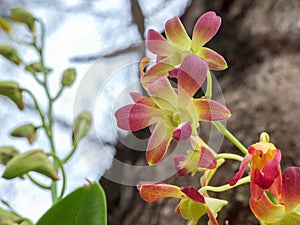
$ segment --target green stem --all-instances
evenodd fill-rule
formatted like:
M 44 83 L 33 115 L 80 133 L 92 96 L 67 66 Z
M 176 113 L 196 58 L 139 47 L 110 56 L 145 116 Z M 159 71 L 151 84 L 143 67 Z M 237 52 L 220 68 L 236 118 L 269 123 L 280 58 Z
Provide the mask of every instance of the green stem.
M 65 163 L 75 154 L 73 153 L 75 153 L 78 146 L 77 142 L 75 142 L 73 147 L 69 154 L 62 160 L 64 164 Z
M 232 134 L 227 129 L 220 121 L 214 121 L 212 122 L 214 125 L 218 130 L 220 132 L 236 146 L 242 153 L 246 155 L 248 152 L 247 148 Z
M 27 174 L 28 178 L 36 185 L 43 189 L 46 189 L 50 190 L 51 188 L 51 186 L 49 186 L 42 184 L 37 181 L 29 174 Z
M 207 191 L 219 192 L 223 192 L 234 188 L 243 184 L 249 183 L 250 181 L 250 176 L 247 176 L 243 178 L 238 181 L 235 185 L 231 186 L 228 184 L 216 187 L 212 186 L 205 186 L 201 188 L 200 188 L 199 192 L 202 194 Z
M 47 135 L 49 134 L 49 131 L 47 123 L 46 123 L 44 115 L 36 98 L 33 93 L 29 90 L 25 88 L 24 88 L 21 90 L 29 94 L 34 102 L 36 108 L 38 112 L 42 122 L 42 125 L 45 130 Z
M 211 99 L 212 97 L 212 77 L 210 71 L 208 70 L 206 78 L 207 80 L 207 84 L 206 91 L 205 95 L 206 99 Z
M 55 160 L 55 162 L 57 162 L 61 170 L 62 174 L 62 187 L 61 192 L 59 196 L 56 200 L 58 200 L 62 198 L 63 198 L 64 192 L 65 192 L 66 184 L 66 174 L 64 168 L 63 162 L 62 161 L 56 154 L 52 153 L 47 153 L 47 155 L 52 156 Z
M 231 153 L 219 153 L 221 154 L 217 154 L 216 159 L 221 159 L 219 158 L 228 159 L 239 161 L 241 162 L 244 158 L 241 156 Z
M 53 102 L 57 100 L 63 92 L 64 88 L 63 85 L 58 92 L 55 97 L 52 98 L 52 100 Z

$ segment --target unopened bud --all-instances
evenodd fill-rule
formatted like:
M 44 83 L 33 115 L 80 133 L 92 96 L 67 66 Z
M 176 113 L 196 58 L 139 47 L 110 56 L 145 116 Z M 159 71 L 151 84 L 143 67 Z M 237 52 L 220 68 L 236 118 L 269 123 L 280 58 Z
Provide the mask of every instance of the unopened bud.
M 72 68 L 68 68 L 70 69 L 65 70 L 63 73 L 61 82 L 63 86 L 71 86 L 74 82 L 76 78 L 76 70 Z
M 11 159 L 7 164 L 4 172 L 2 176 L 2 177 L 7 179 L 11 179 L 22 176 L 23 175 L 31 171 L 34 171 L 44 175 L 52 179 L 53 180 L 57 180 L 58 178 L 56 171 L 53 165 L 45 153 L 41 150 L 31 150 L 21 154 L 20 154 Z
M 11 13 L 10 18 L 16 22 L 18 22 L 26 24 L 28 28 L 32 31 L 36 30 L 35 29 L 35 21 L 36 19 L 31 13 L 24 9 L 20 8 L 14 8 Z
M 27 138 L 30 144 L 31 144 L 35 141 L 36 137 L 36 127 L 35 127 L 31 124 L 26 124 L 19 127 L 18 127 L 11 132 L 10 135 L 14 137 L 23 137 Z
M 24 108 L 23 98 L 22 91 L 19 86 L 18 83 L 10 81 L 0 81 L 0 94 L 9 98 L 17 105 L 20 110 L 23 110 Z
M 11 29 L 11 27 L 9 23 L 2 17 L 0 17 L 0 26 L 2 29 L 3 30 L 7 33 L 10 33 Z
M 43 68 L 41 62 L 36 62 L 29 65 L 26 65 L 25 68 L 27 71 L 32 72 L 32 71 L 35 72 L 43 72 Z
M 72 137 L 73 145 L 80 140 L 86 135 L 90 128 L 92 123 L 92 116 L 87 112 L 82 112 L 82 113 L 78 115 L 73 124 L 73 130 Z
M 8 162 L 9 161 L 13 158 L 19 154 L 19 153 L 14 147 L 10 146 L 3 146 L 1 147 L 0 148 L 0 164 L 6 165 Z
M 0 225 L 9 225 L 14 224 L 18 225 L 19 224 L 12 222 L 14 221 L 18 221 L 16 220 L 21 219 L 19 217 L 16 213 L 6 210 L 2 208 L 0 208 Z
M 20 65 L 22 62 L 21 58 L 20 58 L 18 53 L 16 49 L 11 46 L 7 45 L 0 45 L 0 55 L 4 56 L 5 58 L 14 63 L 17 65 Z

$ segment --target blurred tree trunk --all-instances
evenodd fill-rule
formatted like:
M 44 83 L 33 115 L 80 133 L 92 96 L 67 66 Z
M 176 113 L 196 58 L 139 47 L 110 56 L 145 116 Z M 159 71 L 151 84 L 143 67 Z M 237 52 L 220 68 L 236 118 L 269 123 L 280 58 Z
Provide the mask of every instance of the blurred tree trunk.
M 233 116 L 228 122 L 228 127 L 247 147 L 258 140 L 259 132 L 266 131 L 270 133 L 271 139 L 279 149 L 283 149 L 283 168 L 292 165 L 300 166 L 300 142 L 298 141 L 300 132 L 300 122 L 298 118 L 300 114 L 300 107 L 299 88 L 300 82 L 299 25 L 297 24 L 300 19 L 299 13 L 300 7 L 300 0 L 267 0 L 263 1 L 233 0 L 206 1 L 193 0 L 182 17 L 183 22 L 191 34 L 194 23 L 203 12 L 213 10 L 222 17 L 222 27 L 216 37 L 210 42 L 208 46 L 220 53 L 227 59 L 229 66 L 227 70 L 214 73 L 218 78 L 224 93 L 227 107 L 231 110 Z M 101 182 L 107 192 L 109 215 L 109 224 L 116 224 L 127 225 L 131 224 L 156 225 L 170 224 L 175 225 L 184 225 L 184 220 L 174 212 L 177 201 L 172 199 L 153 203 L 145 203 L 140 197 L 135 187 L 123 186 L 102 178 Z M 228 192 L 214 195 L 214 196 L 230 200 L 230 204 L 223 209 L 219 217 L 220 224 L 224 224 L 224 219 L 229 219 L 230 224 L 245 224 L 254 225 L 258 223 L 251 213 L 248 206 L 249 190 L 247 185 Z M 117 151 L 116 159 L 134 164 L 144 159 L 144 154 L 138 154 L 134 151 L 126 151 L 126 148 L 119 143 L 116 147 Z M 222 170 L 213 181 L 214 184 L 222 184 L 232 177 L 239 165 L 235 163 L 227 163 Z M 192 178 L 179 179 L 175 176 L 170 178 L 167 182 L 176 183 L 180 186 L 189 182 L 197 186 L 197 178 Z M 226 152 L 237 150 L 225 139 L 222 150 Z

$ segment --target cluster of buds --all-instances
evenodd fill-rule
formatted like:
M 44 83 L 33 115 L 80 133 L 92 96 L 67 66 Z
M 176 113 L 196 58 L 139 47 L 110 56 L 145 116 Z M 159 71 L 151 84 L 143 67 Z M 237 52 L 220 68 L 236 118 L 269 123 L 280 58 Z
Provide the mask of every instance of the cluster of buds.
M 245 183 L 250 183 L 251 191 L 250 206 L 253 213 L 262 224 L 271 225 L 283 224 L 290 225 L 300 223 L 300 168 L 295 167 L 289 168 L 281 176 L 280 161 L 281 153 L 269 141 L 269 137 L 266 133 L 262 133 L 260 142 L 249 147 L 248 152 L 244 157 L 233 154 L 218 154 L 205 143 L 198 134 L 199 121 L 213 122 L 227 120 L 231 114 L 225 106 L 211 98 L 211 87 L 209 83 L 211 76 L 210 70 L 222 70 L 227 68 L 227 64 L 224 58 L 216 52 L 204 46 L 217 32 L 221 24 L 221 18 L 213 12 L 207 12 L 200 17 L 194 27 L 192 38 L 190 38 L 178 17 L 172 18 L 166 22 L 165 29 L 166 38 L 156 31 L 151 29 L 148 33 L 146 43 L 146 48 L 157 56 L 155 64 L 145 71 L 145 68 L 149 65 L 150 59 L 146 57 L 140 62 L 140 76 L 141 84 L 149 96 L 143 96 L 137 93 L 130 93 L 134 103 L 122 107 L 115 112 L 118 127 L 130 131 L 136 131 L 150 126 L 151 135 L 146 150 L 146 160 L 150 166 L 159 163 L 166 154 L 171 140 L 179 141 L 189 141 L 193 149 L 188 149 L 187 155 L 175 156 L 174 163 L 179 176 L 193 175 L 199 171 L 203 172 L 199 190 L 191 186 L 181 188 L 171 184 L 150 182 L 140 182 L 137 186 L 141 196 L 146 202 L 152 202 L 164 198 L 172 198 L 181 199 L 175 211 L 179 213 L 187 220 L 187 225 L 196 225 L 201 217 L 206 214 L 209 218 L 208 225 L 218 225 L 217 214 L 228 202 L 224 200 L 210 197 L 207 192 L 212 190 L 225 191 Z M 212 187 L 208 185 L 218 168 L 224 163 L 226 158 L 242 160 L 240 169 L 229 183 L 219 187 Z M 207 79 L 207 88 L 204 96 L 200 98 L 194 97 L 203 84 Z M 251 164 L 249 176 L 241 178 L 244 172 Z M 169 78 L 176 81 L 176 88 L 171 83 Z M 242 153 L 248 150 L 244 147 Z

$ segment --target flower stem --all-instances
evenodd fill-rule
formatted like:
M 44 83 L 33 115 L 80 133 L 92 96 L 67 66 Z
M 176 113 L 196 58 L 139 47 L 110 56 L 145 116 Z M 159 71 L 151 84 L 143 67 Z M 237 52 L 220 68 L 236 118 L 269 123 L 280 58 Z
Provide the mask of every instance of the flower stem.
M 228 184 L 227 184 L 220 186 L 216 187 L 212 186 L 205 186 L 201 188 L 200 188 L 199 192 L 202 194 L 207 191 L 219 192 L 223 192 L 234 188 L 243 184 L 249 183 L 250 181 L 250 176 L 247 176 L 243 178 L 238 181 L 235 185 L 231 186 Z
M 231 133 L 227 129 L 220 121 L 214 121 L 212 122 L 214 125 L 218 130 L 220 132 L 237 147 L 242 153 L 246 155 L 248 152 L 247 148 Z
M 27 175 L 30 180 L 31 181 L 36 185 L 41 188 L 44 189 L 49 189 L 50 191 L 51 187 L 52 186 L 47 186 L 43 184 L 42 184 L 37 181 L 29 174 L 27 174 Z
M 241 162 L 244 158 L 243 157 L 236 154 L 230 153 L 219 153 L 221 154 L 217 154 L 216 159 L 221 159 L 219 158 L 228 159 L 239 161 Z

